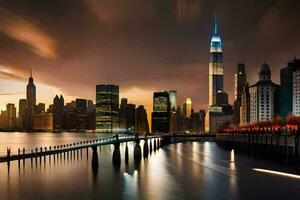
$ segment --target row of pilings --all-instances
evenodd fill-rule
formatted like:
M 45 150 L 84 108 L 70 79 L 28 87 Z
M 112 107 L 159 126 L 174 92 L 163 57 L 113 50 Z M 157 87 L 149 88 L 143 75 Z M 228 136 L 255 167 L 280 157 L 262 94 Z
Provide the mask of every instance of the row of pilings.
M 142 155 L 145 158 L 147 158 L 150 153 L 157 150 L 163 146 L 163 139 L 158 138 L 154 139 L 145 139 L 143 147 L 143 152 L 140 144 L 140 139 L 138 138 L 136 138 L 134 142 L 135 142 L 134 150 L 134 154 L 133 154 L 135 163 L 136 162 L 138 162 L 142 159 Z M 121 162 L 120 143 L 118 142 L 117 141 L 114 145 L 114 149 L 112 159 L 114 166 L 120 166 Z M 125 163 L 128 164 L 129 160 L 129 154 L 128 145 L 126 141 L 125 152 Z
M 222 147 L 229 150 L 233 149 L 237 152 L 241 152 L 250 156 L 274 161 L 284 163 L 300 165 L 300 159 L 299 157 L 300 153 L 300 145 L 299 147 L 300 136 L 299 132 L 294 131 L 290 132 L 285 131 L 267 132 L 252 132 L 236 132 L 228 134 L 228 133 L 217 134 L 216 139 L 217 144 Z

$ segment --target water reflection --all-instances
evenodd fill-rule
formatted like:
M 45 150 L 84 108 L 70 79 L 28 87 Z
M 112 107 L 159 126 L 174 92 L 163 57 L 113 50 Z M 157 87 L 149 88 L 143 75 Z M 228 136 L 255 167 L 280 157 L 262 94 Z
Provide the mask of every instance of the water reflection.
M 214 143 L 183 143 L 170 145 L 148 155 L 146 159 L 134 159 L 134 152 L 139 150 L 143 156 L 146 143 L 140 140 L 140 143 L 131 142 L 127 144 L 105 146 L 100 149 L 87 149 L 59 154 L 46 157 L 21 160 L 20 164 L 16 161 L 10 162 L 10 169 L 7 163 L 0 163 L 0 170 L 1 174 L 0 185 L 1 199 L 25 200 L 40 199 L 97 199 L 164 199 L 250 199 L 263 198 L 267 199 L 285 196 L 293 197 L 299 195 L 299 179 L 282 176 L 272 176 L 261 170 L 257 172 L 252 170 L 253 166 L 257 169 L 266 169 L 280 173 L 268 163 L 261 162 L 257 163 L 247 157 L 240 156 L 233 151 L 225 151 L 221 149 Z M 112 159 L 115 155 L 118 159 L 117 170 Z M 286 173 L 298 176 L 297 173 L 289 173 L 287 169 Z M 248 190 L 255 191 L 256 196 Z M 126 148 L 128 157 L 126 162 Z M 150 151 L 150 140 L 148 146 Z
M 98 156 L 97 147 L 93 147 L 92 160 L 92 169 L 94 180 L 97 180 L 98 171 L 99 167 L 99 161 Z

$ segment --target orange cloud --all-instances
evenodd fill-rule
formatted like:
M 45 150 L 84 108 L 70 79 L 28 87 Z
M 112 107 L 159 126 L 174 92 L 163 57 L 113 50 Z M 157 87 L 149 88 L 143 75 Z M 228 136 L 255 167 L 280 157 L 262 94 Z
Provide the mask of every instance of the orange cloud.
M 2 9 L 0 11 L 0 31 L 9 37 L 16 40 L 24 43 L 29 46 L 32 52 L 41 57 L 48 59 L 53 59 L 57 57 L 57 45 L 53 37 L 48 34 L 40 29 L 36 26 L 21 17 L 16 15 L 9 11 Z

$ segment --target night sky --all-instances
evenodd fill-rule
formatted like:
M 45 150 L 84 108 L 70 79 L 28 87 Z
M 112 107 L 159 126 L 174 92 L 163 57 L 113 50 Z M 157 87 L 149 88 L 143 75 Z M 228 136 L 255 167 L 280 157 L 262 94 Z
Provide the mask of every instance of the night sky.
M 234 74 L 238 62 L 245 62 L 250 84 L 254 83 L 257 79 L 258 67 L 266 61 L 271 66 L 274 81 L 279 83 L 279 69 L 283 67 L 296 55 L 300 56 L 300 0 L 135 0 L 0 0 L 0 109 L 8 102 L 17 103 L 19 98 L 25 98 L 25 92 L 30 66 L 32 67 L 37 90 L 37 102 L 51 102 L 55 94 L 63 94 L 67 100 L 78 97 L 86 98 L 95 100 L 95 84 L 111 83 L 120 85 L 121 97 L 128 97 L 130 102 L 147 105 L 148 111 L 152 104 L 152 97 L 153 91 L 166 90 L 177 90 L 180 105 L 186 97 L 191 97 L 195 109 L 207 108 L 208 96 L 208 77 L 209 43 L 213 28 L 214 10 L 218 11 L 220 28 L 220 32 L 223 42 L 225 77 L 225 90 L 229 93 L 232 103 L 234 80 Z

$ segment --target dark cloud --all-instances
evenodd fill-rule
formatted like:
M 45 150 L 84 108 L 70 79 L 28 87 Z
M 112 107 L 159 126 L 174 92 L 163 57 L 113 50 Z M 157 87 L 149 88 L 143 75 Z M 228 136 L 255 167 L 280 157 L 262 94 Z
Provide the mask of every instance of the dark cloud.
M 207 101 L 209 42 L 212 30 L 213 14 L 216 9 L 219 13 L 220 29 L 224 44 L 225 74 L 226 89 L 232 97 L 233 89 L 233 75 L 238 61 L 247 63 L 250 83 L 255 81 L 257 69 L 261 63 L 268 62 L 273 69 L 274 79 L 278 81 L 278 70 L 296 54 L 300 54 L 299 43 L 300 2 L 296 0 L 221 0 L 217 1 L 203 0 L 100 0 L 28 0 L 24 1 L 14 0 L 2 0 L 0 16 L 0 25 L 4 23 L 9 25 L 10 30 L 0 28 L 0 65 L 6 65 L 13 66 L 12 70 L 22 71 L 27 74 L 29 66 L 33 66 L 34 73 L 38 80 L 63 89 L 68 95 L 94 97 L 95 85 L 99 83 L 115 83 L 121 85 L 121 89 L 125 90 L 132 87 L 139 87 L 145 90 L 177 89 L 182 101 L 188 95 L 198 107 L 206 105 Z M 151 98 L 144 101 L 151 102 Z

